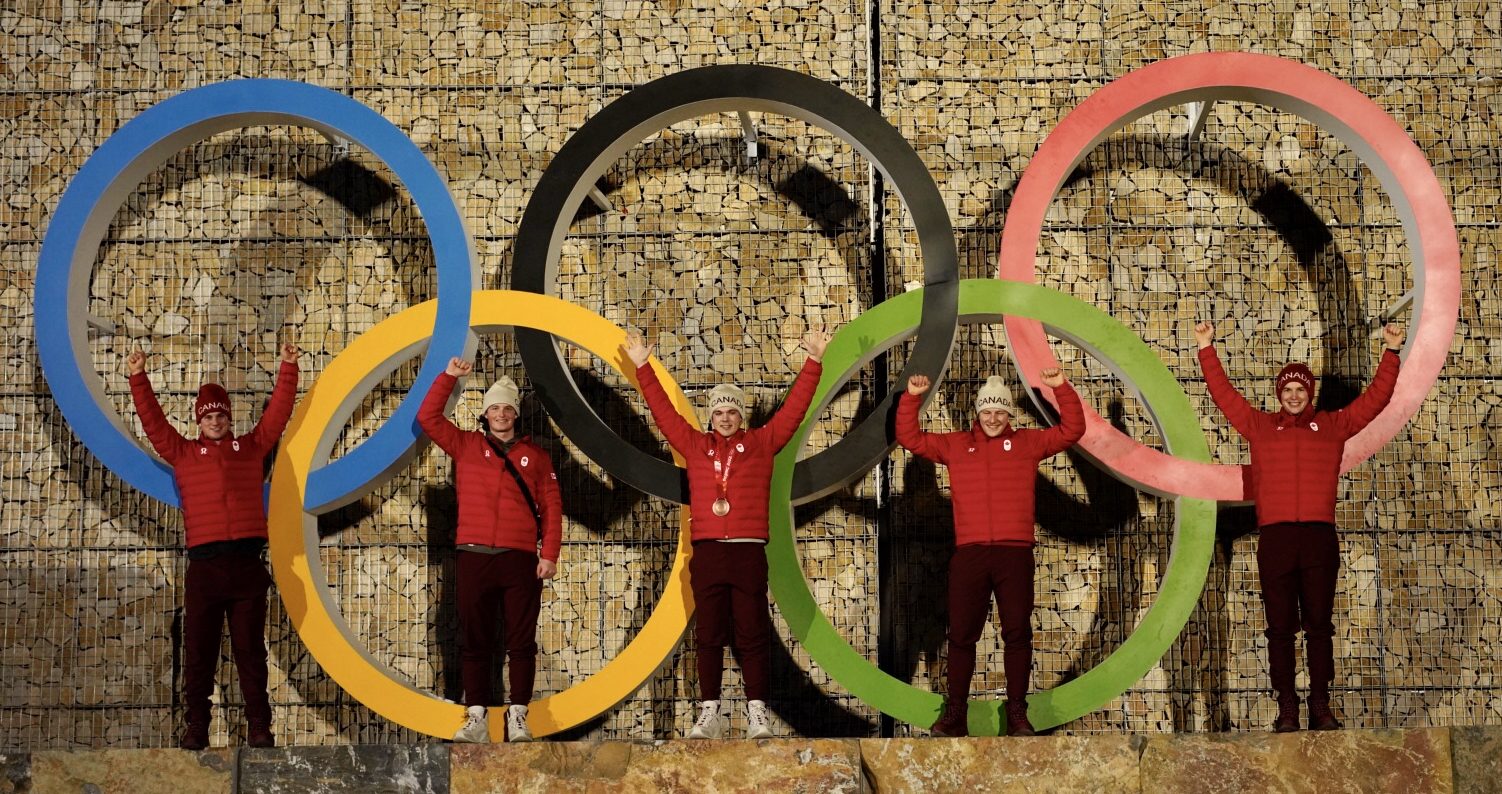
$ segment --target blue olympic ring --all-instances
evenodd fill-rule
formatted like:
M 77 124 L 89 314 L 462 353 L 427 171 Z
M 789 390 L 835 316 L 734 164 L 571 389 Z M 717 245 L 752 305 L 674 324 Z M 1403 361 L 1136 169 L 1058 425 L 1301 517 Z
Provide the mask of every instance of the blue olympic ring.
M 369 107 L 334 91 L 291 80 L 249 79 L 214 84 L 187 91 L 153 106 L 117 130 L 92 154 L 72 180 L 54 212 L 40 252 L 35 289 L 37 347 L 42 369 L 57 405 L 76 435 L 107 467 L 131 485 L 169 505 L 180 506 L 170 468 L 144 451 L 109 405 L 98 373 L 79 364 L 90 357 L 85 319 L 90 278 L 101 243 L 118 209 L 144 178 L 184 148 L 221 132 L 245 126 L 296 124 L 357 143 L 383 162 L 406 188 L 426 225 L 437 269 L 437 320 L 421 369 L 390 420 L 340 458 L 309 474 L 306 508 L 317 513 L 352 501 L 361 489 L 407 464 L 420 437 L 415 414 L 424 392 L 453 356 L 469 357 L 477 344 L 469 326 L 471 295 L 479 286 L 478 257 L 455 198 L 431 161 L 401 130 Z M 370 373 L 368 387 L 389 374 L 390 368 Z M 343 406 L 340 415 L 347 416 L 356 406 Z

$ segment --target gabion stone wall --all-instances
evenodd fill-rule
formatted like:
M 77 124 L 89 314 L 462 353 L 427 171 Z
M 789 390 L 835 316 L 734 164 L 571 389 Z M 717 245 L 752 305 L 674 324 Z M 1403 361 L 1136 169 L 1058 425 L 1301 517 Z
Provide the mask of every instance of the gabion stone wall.
M 1036 148 L 1065 112 L 1110 81 L 1159 58 L 1215 49 L 1279 54 L 1331 72 L 1375 99 L 1418 141 L 1446 190 L 1461 237 L 1464 290 L 1451 360 L 1419 413 L 1393 443 L 1342 481 L 1337 703 L 1349 726 L 1502 724 L 1502 326 L 1497 275 L 1502 233 L 1502 6 L 1484 2 L 1099 2 L 681 4 L 653 2 L 418 3 L 371 0 L 181 4 L 106 0 L 20 0 L 0 9 L 0 473 L 0 747 L 170 746 L 179 723 L 182 521 L 102 468 L 68 430 L 36 365 L 31 292 L 40 243 L 63 188 L 105 138 L 148 107 L 192 86 L 241 77 L 286 77 L 336 89 L 372 107 L 408 134 L 444 173 L 477 240 L 486 288 L 510 285 L 512 240 L 533 185 L 572 131 L 611 100 L 652 78 L 711 63 L 763 63 L 811 73 L 880 108 L 933 171 L 955 223 L 963 277 L 992 276 L 1011 194 Z M 1192 353 L 1191 321 L 1214 319 L 1231 376 L 1253 398 L 1271 404 L 1271 377 L 1286 359 L 1307 359 L 1336 401 L 1371 377 L 1382 319 L 1413 285 L 1402 229 L 1376 179 L 1339 141 L 1300 119 L 1248 104 L 1216 103 L 1201 135 L 1190 140 L 1185 107 L 1156 113 L 1103 142 L 1054 201 L 1039 244 L 1040 281 L 1107 310 L 1152 344 L 1188 390 L 1220 462 L 1245 462 L 1247 450 L 1207 400 Z M 219 378 L 242 408 L 258 406 L 270 387 L 278 339 L 303 346 L 304 390 L 351 339 L 398 310 L 434 296 L 433 262 L 422 221 L 404 187 L 365 151 L 333 145 L 310 130 L 266 126 L 227 133 L 185 150 L 136 189 L 100 249 L 90 295 L 92 360 L 120 411 L 130 416 L 122 356 L 143 347 L 166 408 L 184 430 L 198 383 Z M 663 361 L 691 396 L 730 378 L 748 387 L 762 420 L 800 365 L 797 341 L 809 326 L 839 324 L 923 278 L 910 215 L 861 155 L 828 132 L 776 115 L 755 114 L 761 156 L 749 158 L 735 115 L 707 116 L 667 128 L 624 154 L 599 183 L 612 208 L 581 211 L 566 242 L 555 293 L 656 338 Z M 800 551 L 819 604 L 858 650 L 915 686 L 943 688 L 943 578 L 952 543 L 946 472 L 898 451 L 857 485 L 798 510 Z M 1120 644 L 1155 597 L 1171 543 L 1173 503 L 1125 486 L 1073 453 L 1046 462 L 1040 478 L 1036 687 L 1054 686 L 1090 668 Z M 449 461 L 431 449 L 393 481 L 322 521 L 324 566 L 346 616 L 375 655 L 425 689 L 458 696 L 452 557 L 454 502 Z M 678 530 L 673 506 L 617 483 L 577 452 L 529 398 L 524 420 L 559 464 L 567 518 L 561 575 L 547 590 L 540 627 L 539 695 L 558 691 L 602 666 L 635 634 L 659 596 Z M 1192 621 L 1157 668 L 1105 708 L 1064 727 L 1065 732 L 1260 730 L 1271 721 L 1249 510 L 1224 510 L 1210 576 Z M 417 741 L 345 696 L 311 658 L 274 602 L 269 631 L 277 733 L 293 745 Z M 867 736 L 911 733 L 853 698 L 808 659 L 779 617 L 774 708 L 784 734 Z M 633 699 L 574 735 L 671 738 L 687 730 L 695 690 L 691 639 Z M 999 327 L 962 328 L 952 367 L 924 421 L 932 430 L 966 426 L 977 385 L 998 372 L 1020 389 Z M 664 458 L 668 453 L 638 397 L 601 361 L 567 348 L 580 388 L 626 438 Z M 1062 341 L 1055 350 L 1086 399 L 1133 437 L 1158 444 L 1145 411 L 1103 367 Z M 902 345 L 862 371 L 823 419 L 811 447 L 824 449 L 855 423 L 902 365 Z M 482 387 L 499 372 L 529 383 L 510 336 L 488 336 L 456 417 L 474 416 Z M 354 413 L 340 451 L 376 429 L 410 385 L 416 365 L 397 370 Z M 243 727 L 226 645 L 214 741 L 236 741 Z M 1002 663 L 994 625 L 982 640 L 976 695 L 1000 694 Z

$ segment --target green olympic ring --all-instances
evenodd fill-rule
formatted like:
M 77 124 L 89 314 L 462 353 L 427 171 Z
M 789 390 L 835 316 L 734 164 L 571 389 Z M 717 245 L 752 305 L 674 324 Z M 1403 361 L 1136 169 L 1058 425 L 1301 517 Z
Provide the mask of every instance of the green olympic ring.
M 770 493 L 772 504 L 784 506 L 770 511 L 769 582 L 774 597 L 794 636 L 806 647 L 812 659 L 858 699 L 895 718 L 926 727 L 937 721 L 943 697 L 890 676 L 853 649 L 817 606 L 802 569 L 793 536 L 792 473 L 800 450 L 839 386 L 882 351 L 914 332 L 921 312 L 922 289 L 891 298 L 852 319 L 838 331 L 826 349 L 823 374 L 811 410 L 793 439 L 776 458 Z M 1040 285 L 990 279 L 966 279 L 960 283 L 960 312 L 963 323 L 999 322 L 1003 314 L 1039 320 L 1057 337 L 1070 341 L 1110 368 L 1140 397 L 1171 455 L 1208 463 L 1211 454 L 1187 396 L 1159 357 L 1129 329 L 1092 305 Z M 1176 498 L 1174 533 L 1170 556 L 1156 600 L 1127 639 L 1102 662 L 1073 681 L 1030 695 L 1028 718 L 1039 729 L 1057 726 L 1096 710 L 1131 687 L 1161 658 L 1183 629 L 1198 600 L 1214 548 L 1216 502 L 1180 496 Z M 1002 722 L 1000 701 L 972 699 L 967 716 L 971 735 L 998 735 Z

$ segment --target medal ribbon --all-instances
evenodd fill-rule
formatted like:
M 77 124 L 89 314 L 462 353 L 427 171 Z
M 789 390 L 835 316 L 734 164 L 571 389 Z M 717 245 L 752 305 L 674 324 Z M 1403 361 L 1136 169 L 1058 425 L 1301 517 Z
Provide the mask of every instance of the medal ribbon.
M 720 442 L 724 441 L 729 447 L 730 441 L 722 437 L 717 437 L 715 446 L 714 459 L 714 467 L 717 474 L 718 498 L 724 500 L 728 503 L 728 481 L 731 469 L 736 453 L 735 449 L 732 445 L 722 467 L 720 459 Z

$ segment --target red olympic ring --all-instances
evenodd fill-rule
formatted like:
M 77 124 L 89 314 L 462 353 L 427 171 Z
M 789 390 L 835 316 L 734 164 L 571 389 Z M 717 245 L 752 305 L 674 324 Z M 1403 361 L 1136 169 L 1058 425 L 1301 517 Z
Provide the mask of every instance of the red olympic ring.
M 1099 143 L 1124 126 L 1155 111 L 1192 102 L 1224 100 L 1259 103 L 1303 117 L 1331 133 L 1352 149 L 1383 185 L 1404 225 L 1415 268 L 1413 319 L 1395 394 L 1383 413 L 1346 444 L 1341 473 L 1347 472 L 1373 455 L 1414 415 L 1441 371 L 1457 324 L 1460 289 L 1460 245 L 1446 197 L 1423 152 L 1393 118 L 1359 90 L 1322 71 L 1289 60 L 1251 53 L 1223 52 L 1187 55 L 1151 64 L 1106 85 L 1071 111 L 1048 136 L 1029 163 L 1006 216 L 998 259 L 999 278 L 1031 283 L 1036 280 L 1036 254 L 1046 211 L 1066 179 Z M 1147 447 L 1114 428 L 1086 404 L 1087 431 L 1078 448 L 1089 457 L 1140 488 L 1164 496 L 1178 495 L 1230 502 L 1246 501 L 1240 465 L 1191 462 Z M 1039 322 L 1009 316 L 1005 322 L 1011 354 L 1030 392 L 1052 401 L 1051 390 L 1039 389 L 1035 373 L 1058 365 Z

